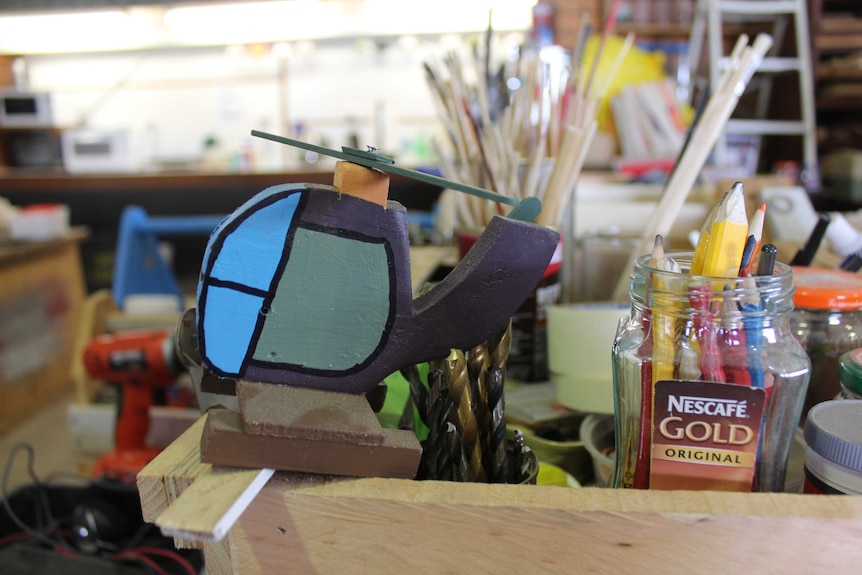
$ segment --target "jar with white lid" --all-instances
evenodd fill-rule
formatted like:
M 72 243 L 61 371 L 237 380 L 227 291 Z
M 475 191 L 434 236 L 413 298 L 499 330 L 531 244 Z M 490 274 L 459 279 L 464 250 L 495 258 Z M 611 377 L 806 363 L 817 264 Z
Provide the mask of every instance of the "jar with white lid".
M 809 411 L 804 428 L 804 437 L 807 445 L 806 450 L 805 474 L 803 493 L 812 494 L 845 494 L 862 495 L 862 424 L 862 400 L 831 400 L 816 405 Z

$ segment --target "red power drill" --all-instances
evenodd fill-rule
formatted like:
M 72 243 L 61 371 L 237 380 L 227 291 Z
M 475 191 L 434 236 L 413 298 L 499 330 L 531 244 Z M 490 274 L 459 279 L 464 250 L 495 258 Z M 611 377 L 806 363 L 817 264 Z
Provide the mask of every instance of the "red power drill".
M 145 442 L 149 426 L 148 410 L 152 402 L 152 393 L 154 389 L 167 386 L 174 382 L 183 368 L 175 354 L 172 330 L 148 330 L 98 336 L 86 348 L 84 354 L 84 366 L 91 377 L 102 379 L 117 386 L 120 395 L 115 430 L 115 449 L 99 458 L 93 471 L 93 477 L 104 476 L 134 483 L 137 472 L 158 454 L 158 450 L 146 447 Z

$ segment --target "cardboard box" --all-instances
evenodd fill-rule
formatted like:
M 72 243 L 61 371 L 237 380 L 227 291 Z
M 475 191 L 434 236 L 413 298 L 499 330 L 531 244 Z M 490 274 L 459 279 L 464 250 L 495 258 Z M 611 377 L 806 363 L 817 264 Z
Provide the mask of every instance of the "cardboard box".
M 86 236 L 82 230 L 73 230 L 68 236 L 57 240 L 15 243 L 0 247 L 0 433 L 5 433 L 51 402 L 59 399 L 73 388 L 70 370 L 74 340 L 85 294 L 83 274 L 78 243 Z

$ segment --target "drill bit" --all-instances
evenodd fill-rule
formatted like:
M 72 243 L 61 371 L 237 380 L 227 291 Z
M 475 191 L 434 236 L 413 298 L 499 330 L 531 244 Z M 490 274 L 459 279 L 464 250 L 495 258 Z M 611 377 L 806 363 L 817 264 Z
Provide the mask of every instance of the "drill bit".
M 489 464 L 490 450 L 491 417 L 489 409 L 486 377 L 489 364 L 489 355 L 485 343 L 481 343 L 468 351 L 466 356 L 467 360 L 467 368 L 470 382 L 472 406 L 476 418 L 478 429 L 479 443 L 481 450 L 483 465 L 487 473 Z
M 486 341 L 486 345 L 489 355 L 489 364 L 493 367 L 498 367 L 502 369 L 505 377 L 505 369 L 510 349 L 512 333 L 511 322 L 507 322 L 497 333 Z
M 520 455 L 521 459 L 520 464 L 520 475 L 518 483 L 521 484 L 527 483 L 535 485 L 538 471 L 538 461 L 529 446 L 525 446 Z
M 472 408 L 471 391 L 465 355 L 463 351 L 453 350 L 443 363 L 445 373 L 448 377 L 449 396 L 453 407 L 454 423 L 461 437 L 461 441 L 465 455 L 469 463 L 471 481 L 484 482 L 486 478 L 482 462 L 481 447 L 479 441 L 477 420 Z
M 428 414 L 429 404 L 428 391 L 421 380 L 417 365 L 410 365 L 400 370 L 402 376 L 408 381 L 409 385 L 410 396 L 421 420 L 427 426 L 428 424 Z
M 438 462 L 447 457 L 444 452 L 448 449 L 443 434 L 443 425 L 448 416 L 447 409 L 450 405 L 448 394 L 444 381 L 443 372 L 439 369 L 433 369 L 428 372 L 429 392 L 428 396 L 429 406 L 427 417 L 427 424 L 429 431 L 424 448 L 424 452 L 429 479 L 445 479 L 438 474 L 440 466 Z
M 470 481 L 471 473 L 470 466 L 463 448 L 461 437 L 456 426 L 451 422 L 447 422 L 446 427 L 445 435 L 448 448 L 446 451 L 449 457 L 447 473 L 446 478 L 458 482 L 465 482 Z
M 523 463 L 524 459 L 523 455 L 526 447 L 522 430 L 516 429 L 514 433 L 514 437 L 512 441 L 511 460 L 509 483 L 520 484 L 524 473 L 523 468 Z
M 489 456 L 486 460 L 486 471 L 490 481 L 494 483 L 504 483 L 506 479 L 506 424 L 504 415 L 503 378 L 503 370 L 498 367 L 492 367 L 487 370 L 486 379 L 488 386 L 488 404 L 490 419 L 489 448 Z

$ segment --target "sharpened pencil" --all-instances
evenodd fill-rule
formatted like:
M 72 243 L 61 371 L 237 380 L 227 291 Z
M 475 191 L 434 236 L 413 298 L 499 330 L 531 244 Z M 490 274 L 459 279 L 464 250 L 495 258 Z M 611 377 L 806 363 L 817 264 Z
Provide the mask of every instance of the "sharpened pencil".
M 761 203 L 753 215 L 749 223 L 748 234 L 748 238 L 754 237 L 755 241 L 748 264 L 743 271 L 742 266 L 738 275 L 742 276 L 751 274 L 751 269 L 754 263 L 755 255 L 760 248 L 765 217 L 766 207 L 766 203 Z
M 729 278 L 738 276 L 739 268 L 748 234 L 748 222 L 745 212 L 744 195 L 742 183 L 737 182 L 732 188 L 725 201 L 721 202 L 716 212 L 714 220 L 709 227 L 708 243 L 703 258 L 703 266 L 699 273 L 700 275 Z

